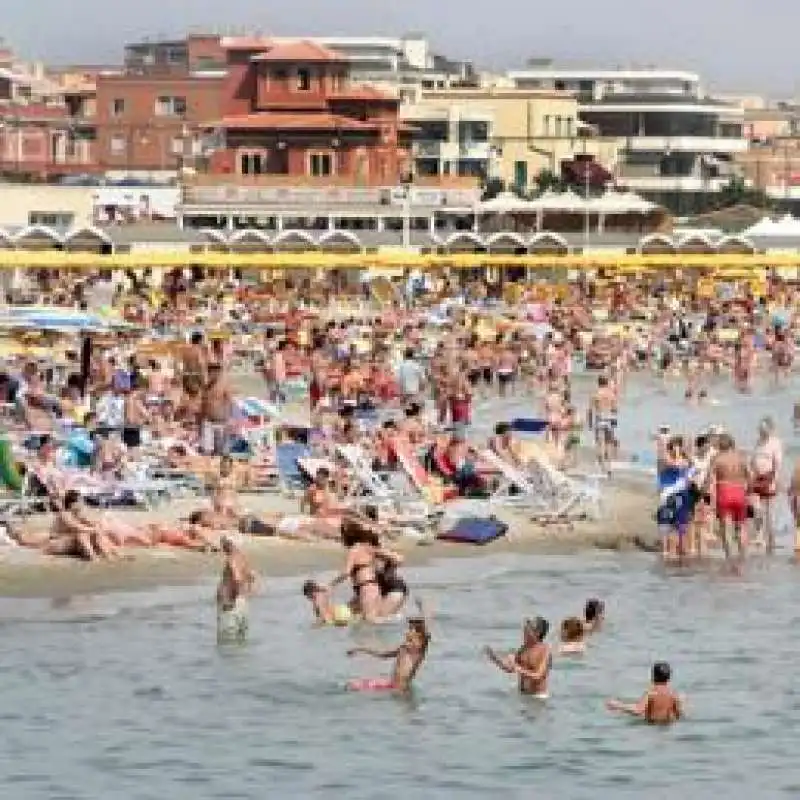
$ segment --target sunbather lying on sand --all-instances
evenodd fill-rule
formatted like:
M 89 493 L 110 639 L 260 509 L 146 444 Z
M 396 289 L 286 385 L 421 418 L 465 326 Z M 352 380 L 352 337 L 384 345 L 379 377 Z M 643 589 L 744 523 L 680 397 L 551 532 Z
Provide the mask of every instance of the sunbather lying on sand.
M 87 516 L 79 494 L 70 489 L 64 496 L 62 509 L 57 513 L 49 533 L 33 533 L 19 529 L 9 528 L 9 534 L 21 546 L 40 550 L 47 555 L 71 556 L 91 561 L 100 559 L 115 560 L 120 557 L 117 548 L 105 529 L 97 527 Z

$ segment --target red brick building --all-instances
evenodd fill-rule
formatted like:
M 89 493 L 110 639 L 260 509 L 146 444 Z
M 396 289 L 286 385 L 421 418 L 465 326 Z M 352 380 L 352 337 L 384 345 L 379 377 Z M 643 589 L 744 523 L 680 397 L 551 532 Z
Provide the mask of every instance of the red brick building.
M 48 96 L 38 97 L 30 87 L 21 86 L 15 71 L 0 62 L 0 174 L 46 179 L 82 173 L 162 173 L 166 177 L 183 167 L 219 175 L 242 176 L 282 176 L 285 180 L 318 179 L 341 183 L 396 185 L 408 169 L 407 132 L 398 120 L 398 100 L 369 87 L 352 85 L 344 57 L 309 42 L 276 44 L 262 38 L 226 37 L 210 34 L 172 40 L 134 43 L 126 46 L 122 68 L 100 70 L 70 86 L 59 77 L 48 82 Z
M 336 53 L 309 42 L 273 45 L 262 40 L 235 39 L 226 42 L 226 77 L 223 84 L 222 115 L 209 123 L 208 130 L 216 133 L 219 145 L 210 159 L 209 172 L 247 176 L 270 175 L 304 178 L 334 178 L 355 183 L 391 185 L 400 182 L 407 169 L 407 133 L 398 120 L 399 101 L 372 88 L 350 85 L 347 62 Z
M 99 171 L 126 171 L 172 172 L 183 166 L 202 166 L 202 152 L 201 123 L 220 114 L 224 76 L 220 73 L 199 73 L 181 69 L 160 71 L 128 72 L 117 75 L 101 75 L 97 80 L 96 109 L 97 167 Z
M 96 163 L 94 126 L 93 121 L 93 87 L 77 80 L 68 85 L 55 82 L 48 77 L 31 75 L 11 66 L 0 66 L 0 175 L 31 179 L 44 179 L 55 176 L 92 171 Z

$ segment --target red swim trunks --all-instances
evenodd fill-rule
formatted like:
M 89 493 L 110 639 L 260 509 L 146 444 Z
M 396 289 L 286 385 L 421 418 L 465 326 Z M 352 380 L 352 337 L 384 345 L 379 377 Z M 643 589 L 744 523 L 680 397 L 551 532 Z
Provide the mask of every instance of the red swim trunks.
M 353 691 L 392 691 L 396 689 L 395 685 L 391 680 L 384 678 L 368 678 L 366 679 L 358 679 L 352 680 L 347 683 L 347 689 Z
M 747 520 L 747 504 L 746 489 L 744 485 L 735 483 L 719 482 L 717 486 L 716 507 L 716 515 L 719 520 L 729 520 L 739 525 Z

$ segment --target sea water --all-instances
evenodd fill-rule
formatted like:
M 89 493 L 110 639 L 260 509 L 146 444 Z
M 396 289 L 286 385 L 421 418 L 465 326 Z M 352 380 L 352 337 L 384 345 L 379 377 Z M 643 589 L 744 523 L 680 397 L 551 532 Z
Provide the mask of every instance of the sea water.
M 13 600 L 0 602 L 0 727 L 0 797 L 16 800 L 173 800 L 295 798 L 485 798 L 499 792 L 506 798 L 718 797 L 722 791 L 727 799 L 800 795 L 800 769 L 794 747 L 800 720 L 800 686 L 794 673 L 800 650 L 795 640 L 800 620 L 800 569 L 789 564 L 785 548 L 774 559 L 752 558 L 741 577 L 724 573 L 719 566 L 665 571 L 649 555 L 597 553 L 564 556 L 499 553 L 446 561 L 407 571 L 410 584 L 426 599 L 434 615 L 430 653 L 410 698 L 345 692 L 347 679 L 387 675 L 390 663 L 345 655 L 355 645 L 389 647 L 399 639 L 403 627 L 312 629 L 298 579 L 267 580 L 250 607 L 250 635 L 245 645 L 216 646 L 213 586 L 47 603 Z M 736 396 L 722 385 L 711 392 L 720 403 L 693 408 L 680 403 L 680 387 L 639 380 L 630 390 L 621 418 L 621 444 L 630 451 L 647 449 L 649 435 L 663 422 L 690 434 L 709 424 L 724 424 L 747 447 L 753 444 L 758 417 L 771 413 L 787 441 L 790 462 L 796 450 L 790 424 L 793 393 L 761 387 L 751 396 Z M 550 619 L 555 632 L 562 617 L 579 613 L 587 596 L 605 599 L 609 621 L 582 659 L 556 659 L 549 702 L 520 697 L 513 681 L 482 658 L 482 646 L 517 647 L 523 618 L 539 613 Z M 668 729 L 651 728 L 606 712 L 603 700 L 612 695 L 635 699 L 646 686 L 652 661 L 666 659 L 673 665 L 675 687 L 686 696 L 686 720 Z M 536 414 L 532 401 L 511 400 L 500 406 L 479 403 L 475 429 L 487 431 L 498 418 Z M 589 380 L 578 382 L 577 393 L 589 393 Z
M 55 609 L 36 602 L 2 605 L 0 796 L 22 800 L 254 798 L 379 798 L 488 797 L 497 791 L 510 798 L 703 797 L 726 791 L 726 798 L 796 796 L 800 788 L 795 742 L 800 719 L 800 687 L 793 672 L 800 652 L 794 634 L 800 622 L 800 573 L 783 558 L 752 560 L 742 577 L 727 576 L 714 567 L 666 572 L 649 556 L 589 552 L 578 556 L 536 556 L 505 553 L 444 561 L 409 571 L 409 579 L 433 612 L 431 649 L 409 698 L 345 692 L 347 679 L 386 675 L 389 662 L 345 655 L 355 645 L 389 647 L 402 635 L 402 627 L 313 629 L 296 579 L 269 580 L 252 603 L 250 639 L 244 646 L 216 647 L 213 586 L 161 591 L 154 594 L 80 599 Z M 551 620 L 554 632 L 563 616 L 579 613 L 587 596 L 604 598 L 609 619 L 581 659 L 555 659 L 550 698 L 546 703 L 519 696 L 513 679 L 487 663 L 481 647 L 513 648 L 519 645 L 523 618 L 539 613 Z M 664 659 L 673 664 L 675 688 L 686 696 L 686 720 L 669 729 L 653 728 L 606 712 L 603 701 L 610 696 L 637 697 L 647 684 L 651 662 Z

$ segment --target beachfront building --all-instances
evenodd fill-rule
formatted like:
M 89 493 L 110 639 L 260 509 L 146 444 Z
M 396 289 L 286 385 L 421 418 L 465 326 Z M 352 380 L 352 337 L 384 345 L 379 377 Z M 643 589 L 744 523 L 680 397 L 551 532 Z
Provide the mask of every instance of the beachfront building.
M 547 61 L 534 62 L 524 69 L 510 72 L 508 76 L 518 88 L 571 91 L 577 95 L 580 121 L 594 126 L 600 136 L 619 138 L 623 141 L 615 177 L 618 184 L 680 214 L 690 214 L 700 209 L 736 175 L 735 156 L 749 148 L 743 133 L 744 115 L 742 106 L 709 97 L 701 86 L 699 76 L 691 72 L 650 68 L 617 69 L 564 68 Z
M 471 62 L 455 60 L 436 53 L 425 36 L 418 33 L 410 33 L 400 37 L 358 36 L 338 36 L 304 37 L 306 41 L 337 52 L 347 60 L 352 82 L 371 85 L 396 96 L 403 102 L 413 102 L 418 98 L 419 92 L 461 86 L 477 86 L 480 79 Z M 283 37 L 277 37 L 272 40 L 277 44 L 286 44 L 296 40 Z
M 95 147 L 94 130 L 91 120 L 94 110 L 93 98 L 94 90 L 91 79 L 66 81 L 63 76 L 56 80 L 48 74 L 43 64 L 27 64 L 18 60 L 10 50 L 0 50 L 0 175 L 21 179 L 41 179 L 84 172 L 92 169 L 95 162 Z
M 170 181 L 182 170 L 204 169 L 207 150 L 202 131 L 205 121 L 221 116 L 226 72 L 225 55 L 219 36 L 196 34 L 181 39 L 144 41 L 125 45 L 122 71 L 98 75 L 96 106 L 97 154 L 98 170 L 111 178 L 129 178 L 148 181 Z
M 109 225 L 120 226 L 141 221 L 174 221 L 181 194 L 178 186 L 68 185 L 37 182 L 19 183 L 0 184 L 0 226 L 19 228 L 27 226 L 44 226 L 58 230 L 87 225 Z
M 98 76 L 96 98 L 97 113 L 95 117 L 97 170 L 112 178 L 130 178 L 149 181 L 169 181 L 182 169 L 202 167 L 205 150 L 201 131 L 204 121 L 220 116 L 224 74 L 217 72 L 174 71 L 128 72 Z
M 410 132 L 401 124 L 398 115 L 399 99 L 370 87 L 353 84 L 345 57 L 311 42 L 300 41 L 284 44 L 244 39 L 226 40 L 226 72 L 220 100 L 222 115 L 208 118 L 205 127 L 209 136 L 216 136 L 217 144 L 209 158 L 208 173 L 248 177 L 265 175 L 283 177 L 289 182 L 299 179 L 337 180 L 346 184 L 395 186 L 408 177 L 408 140 Z
M 545 171 L 559 177 L 565 177 L 576 160 L 587 160 L 599 165 L 609 178 L 614 171 L 618 155 L 618 139 L 597 136 L 592 128 L 581 121 L 576 96 L 570 92 L 557 90 L 523 89 L 489 85 L 483 87 L 442 89 L 420 92 L 418 102 L 401 107 L 401 117 L 416 129 L 413 148 L 415 174 L 419 176 L 466 175 L 501 179 L 506 186 L 524 194 L 535 190 L 537 178 Z
M 225 232 L 250 231 L 271 237 L 282 236 L 292 242 L 311 242 L 310 235 L 333 234 L 355 235 L 361 243 L 415 247 L 419 239 L 429 242 L 431 235 L 473 229 L 476 225 L 475 212 L 480 200 L 481 190 L 477 181 L 471 178 L 446 177 L 416 180 L 413 184 L 398 185 L 390 182 L 358 186 L 349 178 L 284 178 L 268 175 L 242 177 L 210 174 L 187 177 L 182 183 L 182 198 L 177 210 L 178 225 L 186 229 L 212 229 Z
M 755 188 L 765 193 L 771 200 L 779 201 L 784 210 L 797 214 L 800 210 L 800 135 L 784 135 L 752 143 L 749 149 L 737 157 L 737 163 L 747 181 Z
M 736 160 L 743 176 L 751 187 L 764 193 L 773 201 L 778 201 L 785 210 L 797 214 L 800 210 L 800 107 L 792 102 L 773 102 L 757 97 L 746 97 L 740 99 L 744 107 L 745 120 L 744 133 L 749 143 L 748 150 L 737 155 Z

